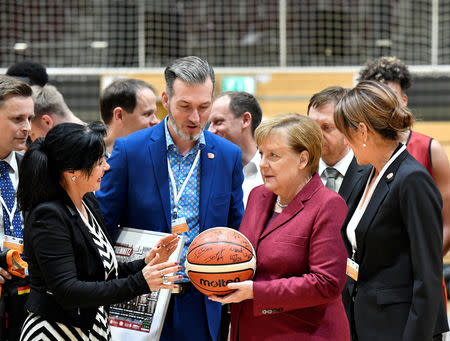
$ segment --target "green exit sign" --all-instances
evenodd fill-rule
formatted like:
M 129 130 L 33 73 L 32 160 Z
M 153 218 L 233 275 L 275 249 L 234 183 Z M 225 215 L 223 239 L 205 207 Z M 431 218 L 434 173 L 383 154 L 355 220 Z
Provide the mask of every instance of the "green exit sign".
M 255 93 L 255 81 L 254 77 L 246 76 L 229 76 L 227 77 L 223 77 L 222 80 L 222 92 L 229 91 L 244 91 L 254 95 Z

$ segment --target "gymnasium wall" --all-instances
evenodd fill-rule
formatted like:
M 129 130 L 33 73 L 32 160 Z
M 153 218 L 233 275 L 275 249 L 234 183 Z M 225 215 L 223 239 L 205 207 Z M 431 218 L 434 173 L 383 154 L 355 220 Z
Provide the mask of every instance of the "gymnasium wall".
M 355 73 L 351 71 L 347 72 L 283 72 L 263 73 L 259 72 L 249 73 L 242 72 L 233 74 L 228 72 L 216 74 L 216 94 L 222 91 L 221 86 L 223 77 L 236 76 L 251 76 L 255 78 L 255 95 L 260 103 L 265 117 L 269 117 L 280 113 L 295 112 L 302 114 L 306 114 L 307 107 L 309 99 L 313 94 L 331 85 L 339 85 L 348 87 L 352 87 L 354 83 Z M 414 130 L 433 137 L 442 144 L 450 158 L 450 121 L 425 121 L 417 114 L 417 120 Z M 164 78 L 162 72 L 157 74 L 126 74 L 127 77 L 135 78 L 144 80 L 155 86 L 159 96 L 164 88 L 165 84 Z M 158 117 L 163 118 L 166 114 L 164 108 L 158 102 Z M 102 88 L 112 79 L 110 75 L 104 75 L 102 78 Z M 414 112 L 414 105 L 410 108 Z M 410 103 L 413 102 L 410 95 Z

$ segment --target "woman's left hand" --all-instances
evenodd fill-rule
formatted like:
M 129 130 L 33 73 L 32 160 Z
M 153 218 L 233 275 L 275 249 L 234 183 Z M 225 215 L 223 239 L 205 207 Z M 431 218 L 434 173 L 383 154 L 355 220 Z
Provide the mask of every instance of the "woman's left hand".
M 207 297 L 211 300 L 224 304 L 233 303 L 238 303 L 245 300 L 249 299 L 253 299 L 253 281 L 249 280 L 241 282 L 235 283 L 230 283 L 226 286 L 230 289 L 235 289 L 235 291 L 225 296 L 218 296 L 214 295 Z
M 151 263 L 151 265 L 160 263 L 165 262 L 169 259 L 170 255 L 175 251 L 178 245 L 178 234 L 172 234 L 167 236 L 160 239 L 156 244 L 146 255 L 145 259 L 145 263 L 147 264 Z

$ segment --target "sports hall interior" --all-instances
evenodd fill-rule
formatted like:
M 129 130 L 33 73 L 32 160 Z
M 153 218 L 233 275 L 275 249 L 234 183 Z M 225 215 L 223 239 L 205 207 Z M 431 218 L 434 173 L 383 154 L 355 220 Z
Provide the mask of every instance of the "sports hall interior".
M 36 61 L 46 66 L 51 81 L 62 93 L 72 111 L 84 121 L 99 120 L 98 99 L 101 91 L 111 80 L 120 77 L 131 77 L 145 80 L 153 85 L 160 94 L 164 86 L 163 71 L 169 60 L 185 55 L 198 55 L 207 59 L 216 71 L 216 93 L 229 89 L 225 80 L 245 77 L 250 80 L 252 91 L 260 103 L 265 117 L 290 112 L 305 114 L 309 98 L 315 93 L 330 85 L 354 86 L 360 69 L 365 61 L 385 55 L 398 57 L 406 62 L 413 76 L 413 86 L 408 90 L 409 106 L 416 118 L 414 130 L 433 137 L 441 143 L 450 157 L 450 2 L 440 0 L 355 0 L 333 1 L 245 0 L 215 1 L 201 0 L 189 1 L 177 0 L 155 1 L 151 0 L 53 1 L 48 0 L 16 2 L 0 0 L 0 72 L 4 73 L 10 64 L 25 60 Z M 159 100 L 159 119 L 166 114 Z M 450 255 L 444 261 L 450 264 Z

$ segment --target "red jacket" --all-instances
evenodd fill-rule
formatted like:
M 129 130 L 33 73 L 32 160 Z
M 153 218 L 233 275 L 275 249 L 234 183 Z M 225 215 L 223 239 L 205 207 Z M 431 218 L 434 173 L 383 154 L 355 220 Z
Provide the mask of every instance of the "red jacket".
M 249 239 L 256 251 L 257 267 L 254 282 L 254 299 L 232 305 L 231 326 L 231 340 L 247 341 L 252 340 L 323 340 L 346 341 L 350 340 L 348 323 L 341 299 L 341 293 L 346 280 L 345 270 L 347 254 L 339 232 L 347 212 L 345 201 L 336 193 L 324 187 L 319 176 L 315 174 L 308 184 L 301 190 L 287 208 L 265 228 L 274 206 L 276 196 L 265 189 L 264 185 L 256 188 L 250 194 L 247 207 L 239 230 Z

